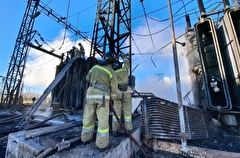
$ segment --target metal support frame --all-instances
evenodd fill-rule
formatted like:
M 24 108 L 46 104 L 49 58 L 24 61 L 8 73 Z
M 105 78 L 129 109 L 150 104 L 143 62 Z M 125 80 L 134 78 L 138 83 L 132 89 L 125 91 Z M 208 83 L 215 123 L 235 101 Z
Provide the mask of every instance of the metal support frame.
M 180 128 L 181 132 L 180 135 L 182 136 L 181 139 L 182 147 L 183 151 L 186 151 L 187 149 L 187 142 L 185 132 L 185 123 L 183 107 L 182 96 L 181 89 L 180 78 L 178 62 L 177 51 L 176 47 L 176 43 L 174 27 L 173 18 L 172 13 L 171 2 L 172 1 L 168 0 L 168 4 L 169 10 L 170 20 L 172 32 L 172 44 L 173 52 L 174 62 L 175 70 L 176 86 L 177 90 L 178 104 L 179 112 Z
M 79 55 L 77 55 L 73 57 L 67 64 L 59 73 L 51 83 L 46 89 L 40 97 L 28 112 L 26 116 L 20 121 L 16 127 L 17 128 L 21 129 L 24 126 L 28 123 L 29 123 L 29 120 L 34 113 L 46 98 L 49 94 L 57 85 L 62 79 L 73 64 L 75 60 L 79 58 Z
M 95 21 L 93 34 L 92 39 L 92 43 L 91 47 L 94 49 L 91 49 L 90 56 L 94 58 L 98 55 L 102 56 L 100 57 L 104 57 L 104 53 L 110 51 L 116 54 L 117 56 L 122 53 L 129 53 L 131 59 L 131 19 L 130 4 L 131 4 L 130 0 L 115 0 L 103 2 L 104 1 L 100 0 L 98 2 L 96 17 Z
M 24 72 L 26 60 L 26 57 L 29 51 L 29 49 L 26 45 L 25 43 L 28 43 L 32 38 L 32 32 L 34 24 L 35 19 L 32 15 L 36 15 L 39 3 L 39 0 L 28 0 L 27 8 L 26 8 L 22 22 L 19 33 L 18 34 L 14 48 L 13 54 L 12 54 L 8 70 L 5 81 L 1 98 L 1 104 L 3 105 L 10 106 L 11 104 L 16 105 L 17 103 L 21 85 L 22 81 L 22 77 Z
M 19 31 L 11 58 L 11 59 L 5 81 L 1 98 L 1 105 L 6 106 L 17 105 L 19 95 L 21 88 L 22 80 L 24 72 L 26 60 L 29 50 L 29 44 L 34 36 L 36 32 L 37 31 L 33 31 L 33 28 L 36 17 L 40 15 L 41 13 L 42 12 L 57 22 L 61 24 L 71 31 L 76 35 L 88 40 L 88 38 L 87 37 L 83 35 L 83 33 L 68 22 L 62 19 L 65 19 L 59 15 L 50 8 L 47 7 L 47 6 L 40 3 L 40 0 L 28 0 L 27 6 L 24 15 L 21 26 Z M 55 56 L 56 57 L 60 58 L 61 57 L 56 55 L 52 54 L 50 54 Z M 39 8 L 41 8 L 41 12 L 40 13 Z M 44 53 L 49 53 L 43 50 L 42 50 L 40 50 L 46 52 Z

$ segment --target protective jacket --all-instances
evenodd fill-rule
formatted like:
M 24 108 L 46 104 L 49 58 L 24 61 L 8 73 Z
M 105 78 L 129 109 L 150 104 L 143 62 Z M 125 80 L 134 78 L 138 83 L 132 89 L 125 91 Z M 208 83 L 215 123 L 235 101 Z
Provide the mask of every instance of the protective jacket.
M 127 130 L 132 130 L 132 95 L 131 97 L 132 90 L 130 86 L 128 84 L 128 75 L 130 67 L 130 63 L 128 59 L 126 57 L 124 60 L 124 64 L 122 68 L 115 70 L 117 76 L 118 84 L 118 93 L 116 97 L 114 99 L 114 108 L 121 121 L 121 117 L 123 113 L 124 121 L 124 125 Z M 116 118 L 113 114 L 112 121 L 112 131 L 116 131 L 121 128 L 120 127 L 119 123 L 118 123 Z
M 85 50 L 81 43 L 79 43 L 80 50 L 79 51 L 81 57 L 84 58 L 85 52 Z
M 83 119 L 83 126 L 81 136 L 82 141 L 85 142 L 89 141 L 93 139 L 94 127 L 96 119 L 98 119 L 98 126 L 97 131 L 96 142 L 95 143 L 98 148 L 105 148 L 109 143 L 109 102 L 111 97 L 115 97 L 117 93 L 117 81 L 116 74 L 113 69 L 109 66 L 105 66 L 95 65 L 88 73 L 86 77 L 86 80 L 90 83 L 89 87 L 87 91 L 86 102 L 86 104 L 84 108 Z

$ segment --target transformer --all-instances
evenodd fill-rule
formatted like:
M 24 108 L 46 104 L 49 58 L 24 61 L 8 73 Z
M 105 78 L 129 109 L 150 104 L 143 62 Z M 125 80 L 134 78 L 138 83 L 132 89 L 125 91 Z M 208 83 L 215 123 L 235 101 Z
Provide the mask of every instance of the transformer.
M 231 9 L 227 9 L 224 13 L 219 25 L 215 24 L 213 19 L 206 16 L 194 25 L 194 29 L 188 29 L 187 34 L 186 32 L 188 51 L 187 58 L 189 65 L 189 73 L 191 78 L 194 103 L 194 106 L 210 111 L 211 111 L 213 118 L 218 119 L 221 124 L 237 127 L 239 123 L 240 89 L 240 54 L 239 47 L 240 28 L 239 24 L 240 18 L 239 6 Z

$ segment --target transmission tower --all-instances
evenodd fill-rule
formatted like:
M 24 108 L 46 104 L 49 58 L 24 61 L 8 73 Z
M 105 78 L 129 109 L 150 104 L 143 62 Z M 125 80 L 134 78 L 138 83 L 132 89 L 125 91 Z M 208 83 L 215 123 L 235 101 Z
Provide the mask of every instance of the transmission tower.
M 33 29 L 35 18 L 37 14 L 37 10 L 39 2 L 39 0 L 28 0 L 27 6 L 24 15 L 20 29 L 19 33 L 18 34 L 14 48 L 11 58 L 6 77 L 1 98 L 1 105 L 5 104 L 10 105 L 12 104 L 15 105 L 17 104 L 18 98 L 19 93 L 22 81 L 23 74 L 25 67 L 26 57 L 29 51 L 29 48 L 25 45 L 31 40 L 34 35 Z
M 28 0 L 27 5 L 22 22 L 19 33 L 18 34 L 13 53 L 11 57 L 11 59 L 6 77 L 1 98 L 1 105 L 5 105 L 9 106 L 13 104 L 14 105 L 16 105 L 18 100 L 19 94 L 21 90 L 22 85 L 22 80 L 25 67 L 26 59 L 29 51 L 29 47 L 33 47 L 33 48 L 37 49 L 34 45 L 30 44 L 32 39 L 36 33 L 35 29 L 33 32 L 33 30 L 34 22 L 36 17 L 43 13 L 54 20 L 58 23 L 61 24 L 67 29 L 74 33 L 75 35 L 85 39 L 86 40 L 88 40 L 86 36 L 84 36 L 82 32 L 76 28 L 63 17 L 59 15 L 46 5 L 40 3 L 40 0 Z M 38 50 L 42 51 L 42 50 L 38 48 Z M 55 54 L 50 54 L 53 55 Z
M 121 53 L 127 53 L 131 54 L 131 22 L 130 0 L 110 0 L 106 2 L 102 2 L 102 0 L 99 0 L 97 10 L 92 39 L 91 46 L 93 48 L 90 53 L 90 57 L 95 57 L 97 53 L 101 56 L 103 56 L 105 52 L 111 51 L 117 55 Z M 19 32 L 17 38 L 11 58 L 8 70 L 3 88 L 1 99 L 1 105 L 16 105 L 17 103 L 21 87 L 22 80 L 25 67 L 26 59 L 27 55 L 29 51 L 29 44 L 35 33 L 33 29 L 35 19 L 40 13 L 38 10 L 39 6 L 45 14 L 51 17 L 58 22 L 64 25 L 68 29 L 72 31 L 77 35 L 82 37 L 86 39 L 79 30 L 75 29 L 72 25 L 66 22 L 61 20 L 62 18 L 55 13 L 50 9 L 43 5 L 39 4 L 40 0 L 29 0 L 27 5 Z M 130 62 L 131 60 L 131 55 L 130 56 Z
M 91 44 L 93 49 L 91 49 L 90 56 L 95 58 L 95 57 L 98 53 L 102 58 L 106 52 L 110 51 L 114 53 L 118 56 L 121 53 L 127 53 L 131 54 L 131 10 L 130 11 L 131 5 L 131 4 L 130 0 L 110 0 L 106 1 L 98 0 L 98 4 L 97 9 L 96 16 Z

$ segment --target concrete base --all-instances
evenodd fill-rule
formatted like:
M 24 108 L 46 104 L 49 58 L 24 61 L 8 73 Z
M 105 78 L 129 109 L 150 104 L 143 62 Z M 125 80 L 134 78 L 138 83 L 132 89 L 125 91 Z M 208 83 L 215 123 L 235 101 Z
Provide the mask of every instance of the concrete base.
M 36 157 L 40 154 L 43 149 L 44 151 L 44 147 L 40 146 L 36 143 L 31 141 L 32 140 L 25 140 L 24 135 L 25 131 L 22 131 L 18 132 L 9 134 L 8 139 L 7 147 L 6 152 L 5 158 L 19 158 L 32 157 Z
M 132 155 L 135 155 L 138 150 L 138 148 L 128 137 L 124 136 L 124 138 L 118 139 L 120 138 L 110 137 L 110 142 L 112 146 L 112 148 L 107 150 L 104 152 L 99 152 L 96 148 L 94 144 L 96 143 L 92 142 L 89 144 L 85 146 L 79 145 L 72 148 L 66 149 L 68 150 L 63 150 L 54 154 L 48 157 L 51 158 L 66 158 L 64 157 L 71 158 L 128 158 L 135 157 Z M 140 141 L 141 132 L 139 127 L 132 135 L 136 140 L 140 145 L 141 143 L 141 139 Z M 120 139 L 120 143 L 119 141 Z
M 66 133 L 69 133 L 69 135 L 76 136 L 73 144 L 70 140 L 60 140 L 55 136 L 57 132 L 49 132 L 49 134 L 45 131 L 51 131 L 51 129 L 49 128 L 56 129 L 56 126 L 50 126 L 52 127 L 47 127 L 25 131 L 21 131 L 9 134 L 5 158 L 24 158 L 28 157 L 35 158 L 47 157 L 52 158 L 80 158 L 78 157 L 91 158 L 123 158 L 121 157 L 128 158 L 133 157 L 138 150 L 137 145 L 132 142 L 129 137 L 122 133 L 119 137 L 114 137 L 110 136 L 110 143 L 112 148 L 107 150 L 104 152 L 100 152 L 96 149 L 95 142 L 93 141 L 86 145 L 82 144 L 80 140 L 80 133 L 81 127 L 72 127 L 71 131 L 73 131 L 76 133 L 69 132 L 68 129 L 62 130 Z M 135 140 L 141 145 L 141 131 L 140 127 L 141 123 L 140 117 L 134 128 L 135 129 L 132 135 Z M 55 140 L 52 138 L 55 137 Z M 61 134 L 58 135 L 62 136 Z

